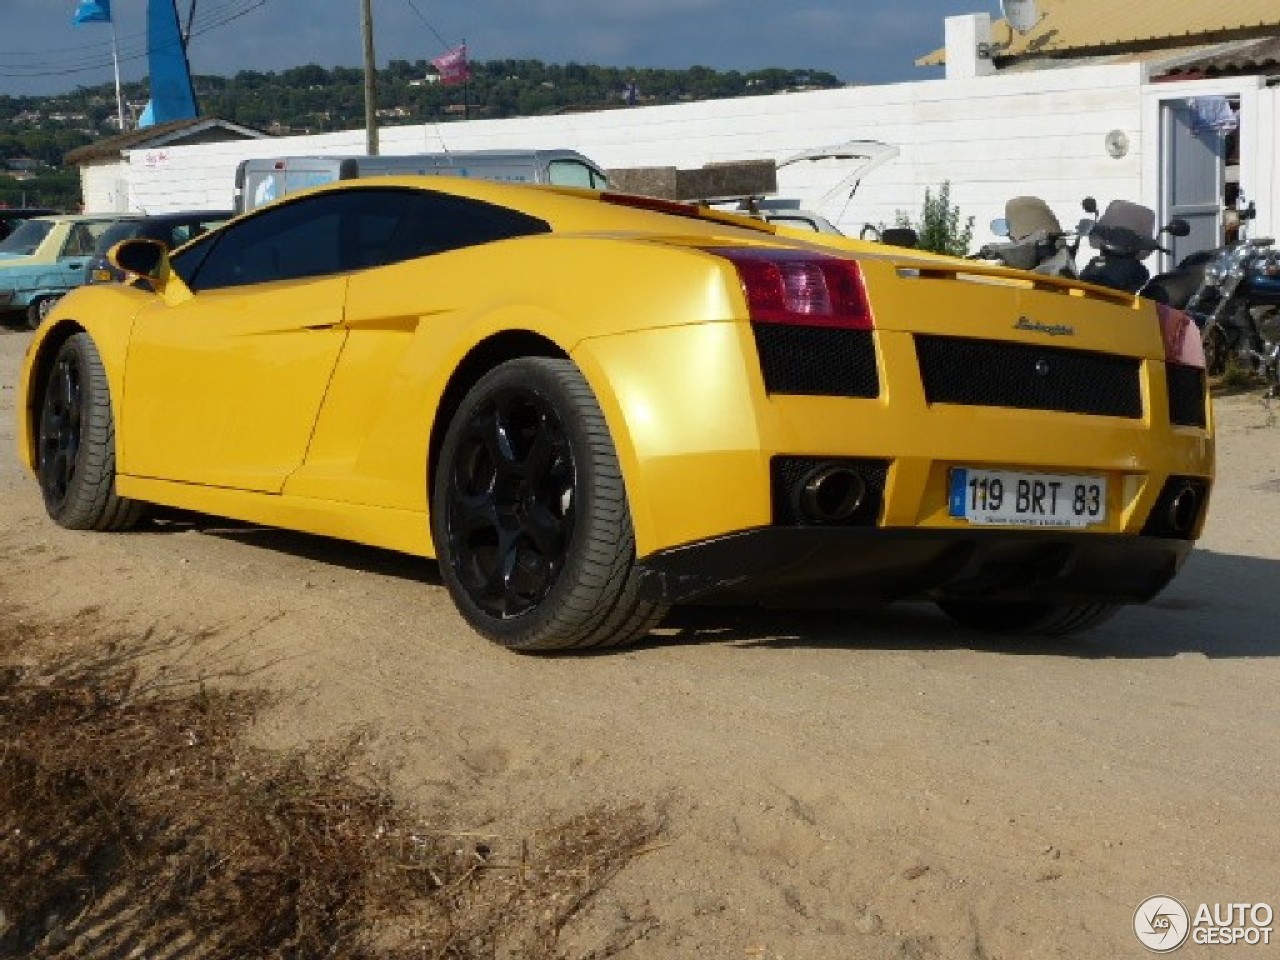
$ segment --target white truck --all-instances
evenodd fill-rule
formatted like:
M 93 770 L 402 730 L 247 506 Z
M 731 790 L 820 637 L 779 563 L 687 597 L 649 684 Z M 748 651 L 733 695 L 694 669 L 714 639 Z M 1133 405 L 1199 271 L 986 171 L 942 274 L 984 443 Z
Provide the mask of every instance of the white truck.
M 246 159 L 238 165 L 235 178 L 234 208 L 236 213 L 243 213 L 298 190 L 341 180 L 383 175 L 425 174 L 465 177 L 511 183 L 555 185 L 602 189 L 608 185 L 607 175 L 600 167 L 578 152 L 565 149 L 511 150 L 457 151 L 445 153 L 380 156 L 359 155 L 303 156 Z

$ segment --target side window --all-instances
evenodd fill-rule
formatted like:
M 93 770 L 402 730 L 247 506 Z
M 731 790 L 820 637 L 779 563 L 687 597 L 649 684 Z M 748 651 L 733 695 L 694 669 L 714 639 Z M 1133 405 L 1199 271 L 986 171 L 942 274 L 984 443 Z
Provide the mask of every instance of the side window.
M 77 223 L 72 226 L 64 243 L 60 256 L 65 257 L 75 257 L 91 255 L 95 245 L 95 236 L 87 224 Z M 103 223 L 99 232 L 103 232 L 110 225 Z
M 591 168 L 577 160 L 552 160 L 548 166 L 548 182 L 554 185 L 594 189 L 598 189 L 597 180 Z
M 410 191 L 410 197 L 401 196 L 402 219 L 386 250 L 386 262 L 391 263 L 507 239 L 550 232 L 550 227 L 545 221 L 507 208 L 477 200 L 426 191 Z
M 184 258 L 174 266 L 185 280 L 189 260 L 204 260 L 194 266 L 194 276 L 186 282 L 196 291 L 282 280 L 312 277 L 339 272 L 342 268 L 340 249 L 345 208 L 351 205 L 346 194 L 325 194 L 310 197 L 252 216 L 219 234 L 211 249 L 202 243 L 196 258 Z

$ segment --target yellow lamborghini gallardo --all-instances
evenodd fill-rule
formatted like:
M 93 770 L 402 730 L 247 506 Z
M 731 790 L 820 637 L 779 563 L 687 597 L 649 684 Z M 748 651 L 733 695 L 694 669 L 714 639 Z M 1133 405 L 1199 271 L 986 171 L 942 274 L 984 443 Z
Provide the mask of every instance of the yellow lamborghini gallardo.
M 133 283 L 80 289 L 65 298 L 34 337 L 22 375 L 17 442 L 55 522 L 74 529 L 126 529 L 153 503 L 336 537 L 438 559 L 441 575 L 462 614 L 483 636 L 520 651 L 599 646 L 642 639 L 671 604 L 718 602 L 795 606 L 931 599 L 961 624 L 984 630 L 1065 634 L 1090 627 L 1122 605 L 1151 599 L 1179 570 L 1202 526 L 1214 470 L 1212 419 L 1198 338 L 1185 315 L 1116 291 L 905 250 L 807 234 L 697 207 L 607 193 L 412 176 L 349 181 L 296 195 L 237 219 L 171 255 L 150 240 L 125 241 L 110 255 Z

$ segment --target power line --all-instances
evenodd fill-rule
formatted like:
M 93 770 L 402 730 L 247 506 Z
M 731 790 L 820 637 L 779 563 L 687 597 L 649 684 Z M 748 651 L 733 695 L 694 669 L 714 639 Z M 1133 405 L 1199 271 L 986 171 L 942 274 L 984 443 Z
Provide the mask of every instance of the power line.
M 454 45 L 445 40 L 417 6 L 414 0 L 404 0 L 410 8 L 423 22 L 445 50 L 451 49 Z
M 67 76 L 100 71 L 111 66 L 110 43 L 91 43 L 78 47 L 43 51 L 38 54 L 18 54 L 0 53 L 0 77 L 50 77 Z M 191 31 L 191 37 L 202 35 L 227 25 L 265 6 L 268 0 L 230 0 L 201 13 Z M 64 52 L 77 53 L 92 51 L 104 47 L 103 53 L 92 53 L 78 65 L 53 67 L 60 60 L 65 62 L 66 57 L 28 64 L 12 64 L 3 62 L 12 56 L 46 56 L 50 53 Z M 122 38 L 120 57 L 121 63 L 145 59 L 149 54 L 146 32 L 129 34 Z

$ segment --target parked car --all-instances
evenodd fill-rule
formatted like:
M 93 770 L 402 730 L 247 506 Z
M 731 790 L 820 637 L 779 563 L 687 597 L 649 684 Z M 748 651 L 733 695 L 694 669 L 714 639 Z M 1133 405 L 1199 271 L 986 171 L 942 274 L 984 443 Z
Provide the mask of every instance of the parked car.
M 931 600 L 961 624 L 994 632 L 1067 634 L 1094 626 L 1123 604 L 1148 601 L 1174 577 L 1200 533 L 1214 476 L 1214 438 L 1198 335 L 1187 315 L 1119 291 L 822 234 L 805 239 L 753 219 L 646 197 L 418 176 L 359 179 L 308 190 L 234 220 L 172 253 L 155 240 L 126 240 L 110 252 L 114 265 L 153 284 L 86 286 L 61 300 L 28 349 L 19 382 L 17 445 L 55 523 L 80 530 L 130 528 L 149 502 L 321 534 L 439 559 L 439 573 L 462 614 L 480 634 L 517 651 L 580 648 L 640 640 L 675 602 L 730 602 L 777 606 Z
M 230 210 L 218 211 L 192 211 L 154 215 L 138 219 L 121 220 L 108 228 L 99 239 L 85 271 L 85 284 L 120 282 L 125 276 L 108 261 L 107 253 L 116 243 L 133 238 L 145 238 L 159 241 L 171 249 L 178 247 L 227 221 L 233 215 Z
M 50 208 L 0 208 L 0 240 L 4 239 L 25 221 L 34 217 L 51 215 L 58 212 Z
M 31 329 L 38 327 L 54 303 L 69 290 L 83 283 L 86 266 L 98 239 L 109 227 L 120 219 L 119 215 L 65 215 L 32 218 L 24 222 L 9 236 L 0 242 L 0 311 L 7 313 L 22 312 Z

